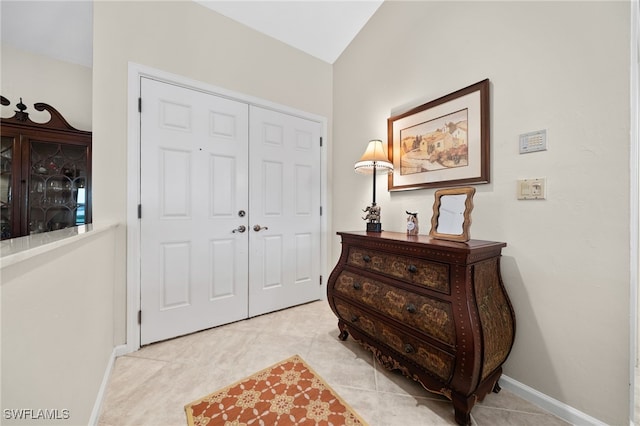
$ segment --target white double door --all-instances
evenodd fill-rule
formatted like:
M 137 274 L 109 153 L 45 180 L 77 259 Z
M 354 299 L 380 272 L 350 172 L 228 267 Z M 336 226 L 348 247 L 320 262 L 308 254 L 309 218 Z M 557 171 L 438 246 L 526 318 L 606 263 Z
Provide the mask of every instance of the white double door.
M 210 94 L 142 77 L 141 82 L 142 111 L 141 116 L 141 345 L 158 341 L 315 300 L 320 297 L 320 123 Z

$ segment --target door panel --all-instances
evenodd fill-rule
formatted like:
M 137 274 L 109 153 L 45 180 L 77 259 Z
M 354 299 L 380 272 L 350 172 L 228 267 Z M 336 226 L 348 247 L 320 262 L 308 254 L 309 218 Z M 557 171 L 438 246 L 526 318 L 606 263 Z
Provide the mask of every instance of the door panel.
M 209 253 L 210 273 L 212 280 L 210 284 L 210 299 L 224 298 L 233 295 L 234 285 L 236 281 L 235 264 L 235 255 L 236 251 L 235 244 L 235 237 L 230 239 L 211 241 Z
M 160 195 L 161 199 L 160 204 L 161 209 L 160 214 L 163 219 L 176 218 L 190 219 L 190 211 L 191 203 L 189 198 L 191 183 L 191 153 L 188 151 L 182 151 L 160 148 L 160 153 L 161 161 L 159 173 L 161 177 L 160 188 Z
M 281 286 L 283 279 L 282 261 L 283 261 L 283 235 L 270 235 L 264 237 L 261 242 L 263 247 L 261 251 L 263 254 L 264 262 L 258 262 L 263 264 L 264 277 L 263 277 L 265 289 L 273 288 Z M 258 256 L 255 260 L 259 260 Z
M 320 295 L 319 277 L 320 273 L 320 140 L 321 128 L 320 123 L 258 107 L 252 106 L 250 110 L 250 210 L 250 266 L 249 315 L 253 316 L 318 299 Z M 258 232 L 252 228 L 256 225 L 261 226 Z
M 160 277 L 161 281 L 161 296 L 160 310 L 166 310 L 178 307 L 188 306 L 190 301 L 191 276 L 189 266 L 191 263 L 191 244 L 187 241 L 182 242 L 164 243 L 160 243 L 160 264 L 162 269 Z
M 246 177 L 248 170 L 248 105 L 197 91 L 142 78 L 141 83 L 142 110 L 141 117 L 141 305 L 142 312 L 141 345 L 245 318 L 248 314 L 247 300 L 248 296 L 248 233 L 232 232 L 241 225 L 248 226 L 248 218 L 237 215 L 240 210 L 248 210 L 248 189 Z

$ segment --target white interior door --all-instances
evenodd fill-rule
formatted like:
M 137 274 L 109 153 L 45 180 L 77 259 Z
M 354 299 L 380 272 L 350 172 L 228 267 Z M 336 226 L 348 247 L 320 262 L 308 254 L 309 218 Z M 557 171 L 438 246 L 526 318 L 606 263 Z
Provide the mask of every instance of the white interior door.
M 321 225 L 320 202 L 320 145 L 321 127 L 320 123 L 251 105 L 250 112 L 250 230 L 250 258 L 249 315 L 253 316 L 320 299 L 320 237 Z
M 248 227 L 248 216 L 241 213 L 248 210 L 248 104 L 185 88 L 142 77 L 141 86 L 141 238 L 141 345 L 157 341 L 246 318 L 248 314 L 248 232 L 232 232 L 242 226 Z

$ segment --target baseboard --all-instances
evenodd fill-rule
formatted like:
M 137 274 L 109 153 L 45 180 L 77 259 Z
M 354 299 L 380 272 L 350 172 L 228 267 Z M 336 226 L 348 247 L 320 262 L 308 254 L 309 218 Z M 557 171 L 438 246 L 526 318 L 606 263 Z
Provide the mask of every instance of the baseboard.
M 114 347 L 107 364 L 103 377 L 94 405 L 88 424 L 90 426 L 97 426 L 98 424 L 101 409 L 105 394 L 111 374 L 112 369 L 115 362 L 116 357 L 121 353 L 126 346 L 123 345 L 121 346 Z
M 118 346 L 114 349 L 115 355 L 116 358 L 122 356 L 123 356 L 136 351 L 140 348 L 138 347 L 131 347 L 131 346 L 127 344 L 123 344 L 123 345 Z
M 505 389 L 534 404 L 554 415 L 574 425 L 593 426 L 607 426 L 605 423 L 578 410 L 530 387 L 507 376 L 502 375 L 500 379 L 500 386 Z

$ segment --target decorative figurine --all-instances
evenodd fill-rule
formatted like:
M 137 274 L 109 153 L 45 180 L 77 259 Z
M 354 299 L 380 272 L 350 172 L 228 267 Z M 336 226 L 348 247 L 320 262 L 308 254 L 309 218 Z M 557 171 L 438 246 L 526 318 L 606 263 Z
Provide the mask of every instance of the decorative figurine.
M 367 227 L 367 232 L 381 232 L 380 213 L 380 207 L 374 203 L 370 206 L 368 206 L 362 211 L 368 214 L 361 219 L 368 220 Z
M 418 235 L 419 231 L 418 214 L 417 212 L 413 213 L 406 211 L 407 216 L 408 214 L 407 221 L 407 235 Z

